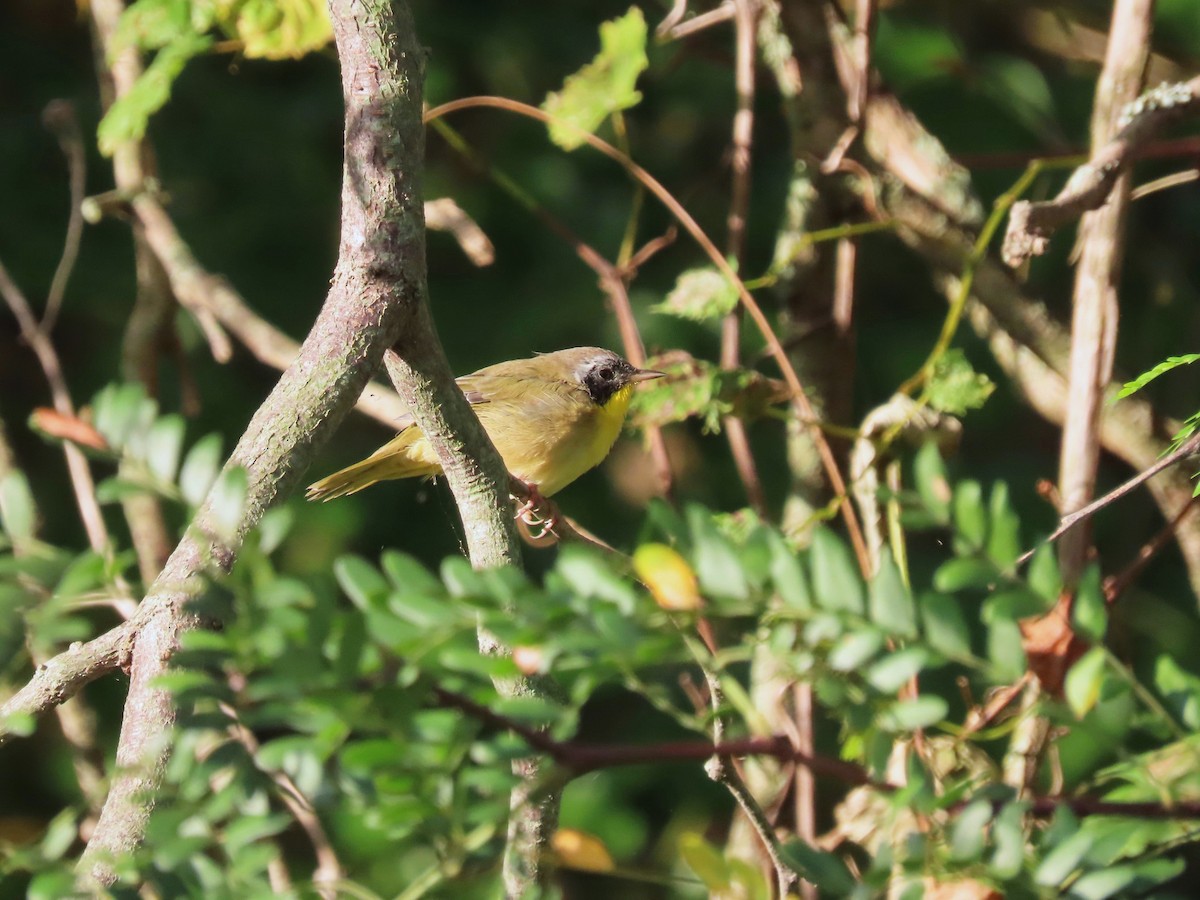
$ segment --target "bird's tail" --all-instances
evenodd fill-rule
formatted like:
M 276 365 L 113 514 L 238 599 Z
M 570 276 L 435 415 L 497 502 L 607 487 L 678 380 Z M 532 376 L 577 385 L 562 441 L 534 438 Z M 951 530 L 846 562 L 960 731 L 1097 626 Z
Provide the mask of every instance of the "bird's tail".
M 327 501 L 355 493 L 380 481 L 434 474 L 441 470 L 418 459 L 411 459 L 403 452 L 421 435 L 414 429 L 408 429 L 368 458 L 332 474 L 309 486 L 306 493 L 307 499 L 315 501 Z

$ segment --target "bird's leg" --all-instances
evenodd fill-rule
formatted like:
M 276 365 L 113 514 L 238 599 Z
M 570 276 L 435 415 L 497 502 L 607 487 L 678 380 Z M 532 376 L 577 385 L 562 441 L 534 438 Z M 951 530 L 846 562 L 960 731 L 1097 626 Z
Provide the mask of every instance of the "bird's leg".
M 555 504 L 540 493 L 536 484 L 514 477 L 514 497 L 519 500 L 524 496 L 524 501 L 517 509 L 516 518 L 528 528 L 541 527 L 540 533 L 528 535 L 535 541 L 541 541 L 551 534 L 560 521 L 561 516 Z

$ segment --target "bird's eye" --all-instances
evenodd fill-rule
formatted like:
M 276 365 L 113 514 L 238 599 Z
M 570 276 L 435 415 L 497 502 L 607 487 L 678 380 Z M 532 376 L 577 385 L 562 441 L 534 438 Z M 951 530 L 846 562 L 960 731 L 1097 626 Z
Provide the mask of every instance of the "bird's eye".
M 598 374 L 602 380 L 607 381 L 611 380 L 614 376 L 614 372 L 612 368 L 608 367 L 604 367 L 599 370 Z

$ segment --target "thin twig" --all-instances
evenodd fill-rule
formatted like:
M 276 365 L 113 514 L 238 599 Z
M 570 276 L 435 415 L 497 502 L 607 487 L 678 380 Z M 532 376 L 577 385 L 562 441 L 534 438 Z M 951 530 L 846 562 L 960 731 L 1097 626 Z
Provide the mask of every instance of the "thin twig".
M 715 266 L 737 290 L 740 298 L 763 337 L 788 386 L 797 416 L 810 432 L 843 518 L 861 570 L 865 573 L 869 571 L 869 562 L 856 514 L 851 503 L 847 502 L 847 488 L 829 444 L 817 423 L 817 416 L 793 366 L 765 314 L 731 266 L 694 219 L 665 187 L 625 154 L 591 133 L 580 132 L 580 137 L 591 146 L 619 164 L 635 179 L 647 188 L 672 214 L 699 245 Z M 477 107 L 491 107 L 514 112 L 548 124 L 553 118 L 536 107 L 503 97 L 477 96 L 446 103 L 427 111 L 426 122 L 455 111 Z
M 1031 257 L 1044 252 L 1054 231 L 1088 211 L 1099 209 L 1105 202 L 1114 186 L 1133 160 L 1135 151 L 1159 132 L 1164 125 L 1192 112 L 1200 101 L 1200 75 L 1186 82 L 1161 85 L 1148 91 L 1123 109 L 1118 120 L 1120 130 L 1104 145 L 1095 148 L 1088 162 L 1076 170 L 1062 190 L 1053 200 L 1037 203 L 1024 202 L 1014 205 L 1003 247 L 1003 257 L 1009 265 L 1016 266 Z M 1123 47 L 1135 49 L 1127 34 L 1111 32 L 1123 39 Z
M 47 335 L 53 330 L 64 299 L 66 288 L 78 257 L 84 223 L 81 208 L 86 189 L 86 152 L 74 106 L 66 100 L 55 100 L 44 109 L 42 121 L 56 136 L 67 162 L 70 193 L 70 210 L 62 254 L 51 283 L 40 328 Z
M 0 293 L 18 321 L 22 337 L 34 352 L 45 375 L 56 411 L 71 418 L 75 418 L 75 409 L 69 393 L 59 359 L 51 341 L 41 329 L 26 298 L 10 277 L 4 265 L 0 261 Z M 95 492 L 95 484 L 86 458 L 75 444 L 64 443 L 63 448 L 78 508 L 91 548 L 98 554 L 108 553 L 109 537 Z
M 137 202 L 136 211 L 145 236 L 166 270 L 175 291 L 185 289 L 190 302 L 198 309 L 202 308 L 231 333 L 261 362 L 280 371 L 287 369 L 297 357 L 301 345 L 256 314 L 226 280 L 205 270 L 195 258 L 160 203 L 155 198 L 145 197 Z M 391 427 L 409 411 L 392 389 L 372 381 L 355 404 L 360 411 Z
M 1140 548 L 1132 561 L 1121 571 L 1105 579 L 1104 586 L 1105 599 L 1110 604 L 1114 603 L 1137 579 L 1148 564 L 1174 539 L 1176 531 L 1191 512 L 1196 501 L 1193 497 L 1193 502 L 1182 505 L 1177 515 L 1164 525 L 1154 537 Z
M 758 16 L 758 0 L 733 0 L 735 12 L 735 85 L 737 104 L 732 124 L 731 183 L 730 205 L 726 220 L 727 233 L 726 252 L 728 257 L 736 260 L 738 269 L 743 269 L 751 184 L 751 166 L 755 92 L 755 35 Z M 726 416 L 722 424 L 734 462 L 751 507 L 764 521 L 769 515 L 765 494 L 753 455 L 744 421 L 734 416 Z M 725 316 L 722 322 L 720 365 L 723 370 L 732 371 L 740 367 L 741 326 L 745 307 L 739 304 Z
M 1149 479 L 1178 462 L 1200 451 L 1200 433 L 1192 436 L 1175 450 L 1161 458 L 1151 466 L 1139 473 L 1108 493 L 1084 507 L 1062 517 L 1059 525 L 1041 544 L 1053 543 L 1081 522 L 1086 520 L 1107 506 L 1127 495 Z M 1019 567 L 1029 560 L 1039 548 L 1035 547 L 1022 554 L 1013 565 Z M 1191 506 L 1186 503 L 1177 515 L 1184 517 L 1190 510 Z
M 798 873 L 782 859 L 779 839 L 768 817 L 746 784 L 731 754 L 715 752 L 705 764 L 705 771 L 709 778 L 725 786 L 752 827 L 771 862 L 775 875 L 780 899 L 786 898 L 799 879 Z M 713 712 L 713 747 L 721 747 L 725 742 L 724 694 L 718 677 L 706 662 L 700 666 L 708 687 L 710 704 Z M 711 631 L 706 621 L 700 620 L 703 625 L 702 636 L 709 635 L 709 651 L 715 655 L 717 648 L 711 641 Z
M 332 886 L 343 878 L 345 873 L 336 853 L 312 804 L 292 778 L 283 770 L 273 770 L 266 773 L 280 789 L 279 794 L 280 799 L 304 832 L 312 846 L 317 865 L 313 875 L 313 881 L 322 895 L 331 898 L 336 895 Z M 252 758 L 258 754 L 260 748 L 257 738 L 240 720 L 236 709 L 225 703 L 219 703 L 220 710 L 230 719 L 229 731 L 233 738 L 247 750 Z
M 656 35 L 661 41 L 666 42 L 677 40 L 692 36 L 708 28 L 736 18 L 735 0 L 723 0 L 717 7 L 686 20 L 681 18 L 686 9 L 686 4 L 677 4 L 656 30 Z
M 1101 165 L 1115 169 L 1095 202 L 1097 207 L 1107 198 L 1107 205 L 1083 218 L 1079 231 L 1080 252 L 1073 291 L 1067 413 L 1063 426 L 1059 465 L 1058 489 L 1063 511 L 1068 514 L 1086 505 L 1094 498 L 1100 451 L 1099 436 L 1104 387 L 1112 379 L 1120 311 L 1119 298 L 1120 278 L 1125 251 L 1124 230 L 1131 178 L 1112 163 Z M 1121 122 L 1129 116 L 1129 105 L 1138 95 L 1148 61 L 1155 0 L 1116 0 L 1113 7 L 1105 64 L 1098 83 L 1091 123 L 1094 161 L 1102 159 L 1110 151 Z M 1090 529 L 1065 532 L 1058 549 L 1061 573 L 1068 590 L 1072 589 L 1084 569 L 1090 549 Z M 1143 110 L 1151 105 L 1142 99 Z
M 425 202 L 424 210 L 427 230 L 448 232 L 455 239 L 463 253 L 475 266 L 484 267 L 491 265 L 495 258 L 495 248 L 485 232 L 452 198 L 440 198 Z

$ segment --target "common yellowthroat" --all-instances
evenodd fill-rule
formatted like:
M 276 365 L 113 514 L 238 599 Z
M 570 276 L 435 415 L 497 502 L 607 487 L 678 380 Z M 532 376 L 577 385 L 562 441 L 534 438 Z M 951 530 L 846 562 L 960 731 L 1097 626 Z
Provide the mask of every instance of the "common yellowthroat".
M 610 451 L 623 426 L 635 384 L 663 376 L 661 372 L 638 369 L 613 352 L 596 347 L 581 347 L 495 364 L 457 380 L 511 474 L 545 497 L 552 495 L 601 462 Z M 442 470 L 434 451 L 411 416 L 398 421 L 398 435 L 366 459 L 312 484 L 306 493 L 310 500 L 327 500 L 351 494 L 383 480 L 440 475 Z

